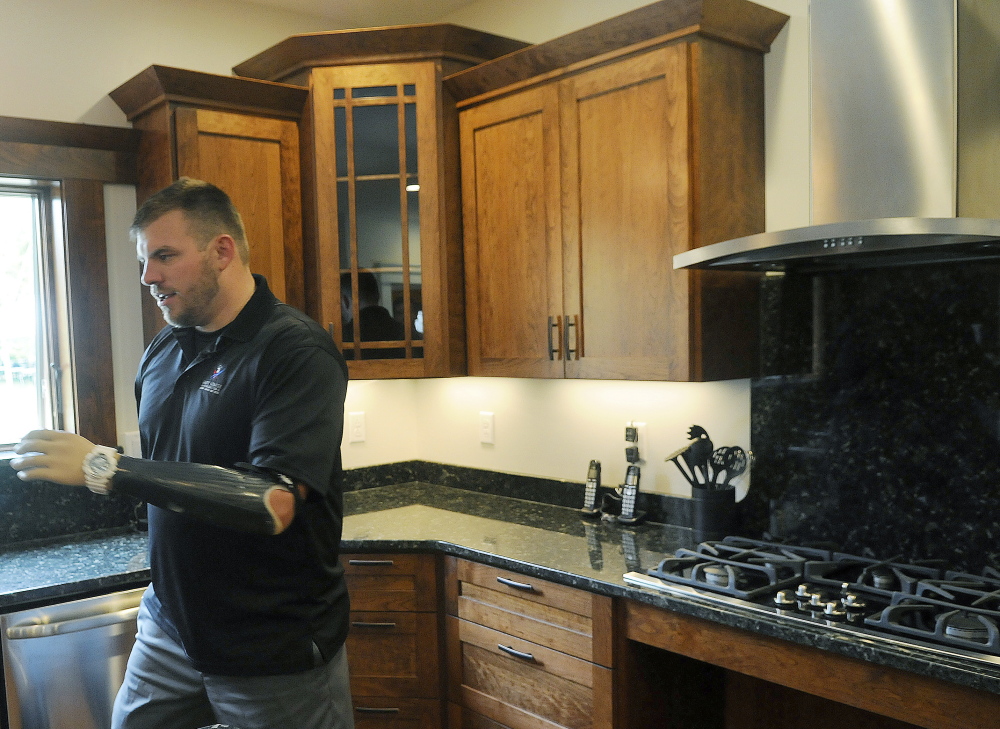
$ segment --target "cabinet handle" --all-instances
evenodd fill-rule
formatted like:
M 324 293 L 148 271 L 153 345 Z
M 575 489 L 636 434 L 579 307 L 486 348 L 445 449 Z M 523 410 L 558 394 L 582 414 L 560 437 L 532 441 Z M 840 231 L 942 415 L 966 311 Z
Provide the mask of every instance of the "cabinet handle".
M 502 584 L 519 590 L 528 591 L 534 591 L 535 589 L 531 584 L 518 582 L 503 577 L 497 576 L 497 581 Z
M 397 624 L 394 622 L 375 622 L 353 621 L 351 625 L 358 628 L 367 628 L 388 629 L 395 628 Z
M 560 331 L 561 327 L 561 317 L 548 316 L 548 340 L 549 360 L 552 361 L 561 357 L 560 349 L 561 337 Z M 555 336 L 553 336 L 553 330 L 555 330 Z
M 579 356 L 574 357 L 571 355 L 576 355 L 578 347 L 570 349 L 570 329 L 574 328 L 576 342 L 578 345 L 579 335 L 576 329 L 577 325 L 577 316 L 575 315 L 572 317 L 566 316 L 566 325 L 564 329 L 564 347 L 567 360 L 574 359 L 579 359 Z
M 400 708 L 380 707 L 355 707 L 355 711 L 359 713 L 376 714 L 396 714 L 400 713 Z
M 537 662 L 531 653 L 522 652 L 517 650 L 512 647 L 501 644 L 497 644 L 498 649 L 507 654 L 522 660 L 533 662 Z
M 348 564 L 352 566 L 392 566 L 395 562 L 392 560 L 375 560 L 353 559 L 349 559 Z

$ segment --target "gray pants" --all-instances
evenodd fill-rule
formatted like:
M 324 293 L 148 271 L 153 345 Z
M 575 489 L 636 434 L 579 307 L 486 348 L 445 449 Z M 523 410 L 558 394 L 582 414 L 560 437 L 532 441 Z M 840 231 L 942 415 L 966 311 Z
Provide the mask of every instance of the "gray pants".
M 328 664 L 305 672 L 287 675 L 240 677 L 205 675 L 194 669 L 182 648 L 156 625 L 143 602 L 139 611 L 137 640 L 129 659 L 124 683 L 117 696 L 112 717 L 112 729 L 195 729 L 217 723 L 245 729 L 353 729 L 353 711 L 350 692 L 346 652 L 343 647 Z

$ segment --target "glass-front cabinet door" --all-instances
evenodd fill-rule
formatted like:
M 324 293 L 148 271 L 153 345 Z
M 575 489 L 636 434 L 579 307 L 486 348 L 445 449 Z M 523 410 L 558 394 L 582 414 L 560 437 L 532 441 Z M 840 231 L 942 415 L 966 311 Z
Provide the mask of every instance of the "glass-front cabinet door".
M 434 62 L 314 68 L 311 76 L 314 132 L 317 235 L 316 276 L 320 282 L 320 315 L 350 364 L 353 377 L 409 377 L 452 373 L 435 371 L 435 349 L 447 334 L 443 323 L 447 293 L 442 291 L 443 273 L 438 262 L 446 242 L 439 202 L 443 193 L 439 169 L 442 148 L 437 71 Z

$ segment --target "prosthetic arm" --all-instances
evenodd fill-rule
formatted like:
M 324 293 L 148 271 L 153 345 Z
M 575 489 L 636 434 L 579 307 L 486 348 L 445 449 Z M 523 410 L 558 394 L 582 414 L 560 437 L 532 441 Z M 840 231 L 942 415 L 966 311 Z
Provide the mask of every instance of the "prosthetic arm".
M 210 465 L 146 460 L 121 456 L 111 481 L 114 491 L 130 495 L 169 510 L 240 531 L 264 535 L 273 535 L 282 531 L 281 521 L 271 506 L 270 497 L 274 491 L 289 491 L 299 500 L 300 496 L 293 482 L 286 477 L 244 464 L 247 470 L 229 469 Z

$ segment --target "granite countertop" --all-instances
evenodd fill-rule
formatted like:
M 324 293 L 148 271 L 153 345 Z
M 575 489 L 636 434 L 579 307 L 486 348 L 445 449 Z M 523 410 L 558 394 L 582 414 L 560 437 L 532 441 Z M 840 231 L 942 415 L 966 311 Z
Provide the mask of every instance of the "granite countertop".
M 412 483 L 346 492 L 342 552 L 374 552 L 436 551 L 611 596 L 630 598 L 679 613 L 863 660 L 1000 694 L 1000 663 L 972 668 L 941 655 L 932 661 L 900 643 L 860 639 L 807 624 L 794 625 L 767 613 L 737 607 L 713 605 L 692 597 L 674 596 L 628 585 L 621 578 L 628 571 L 644 571 L 678 548 L 693 545 L 690 529 L 651 523 L 628 528 L 582 518 L 576 509 L 422 483 Z M 19 548 L 13 546 L 0 553 L 0 611 L 6 612 L 45 601 L 61 600 L 140 584 L 149 579 L 146 535 L 134 533 L 104 533 Z

